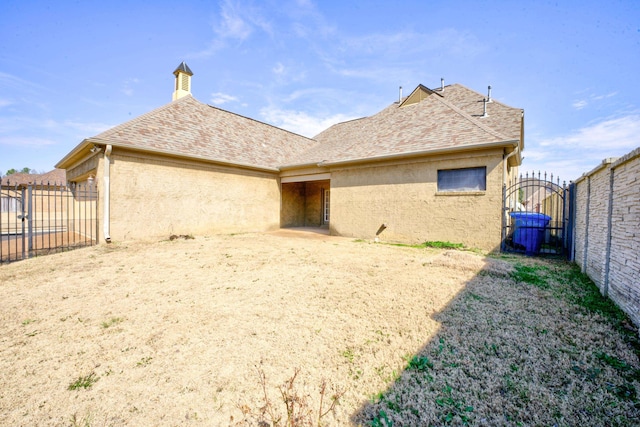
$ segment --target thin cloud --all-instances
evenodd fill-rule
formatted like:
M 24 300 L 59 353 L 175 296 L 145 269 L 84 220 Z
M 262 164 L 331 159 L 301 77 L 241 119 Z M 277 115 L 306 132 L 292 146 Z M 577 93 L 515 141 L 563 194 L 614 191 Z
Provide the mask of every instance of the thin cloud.
M 13 104 L 13 102 L 9 100 L 5 99 L 0 99 L 0 108 L 2 108 Z
M 578 130 L 571 134 L 541 141 L 539 146 L 546 147 L 552 146 L 563 147 L 572 147 L 600 151 L 613 150 L 617 151 L 635 148 L 638 143 L 638 136 L 640 133 L 640 114 L 635 114 L 607 120 L 606 120 Z
M 585 100 L 577 100 L 579 101 L 575 101 L 572 105 L 572 107 L 578 110 L 582 109 L 588 105 L 588 102 Z
M 251 37 L 254 32 L 261 31 L 271 36 L 273 35 L 273 30 L 270 22 L 258 8 L 245 4 L 240 4 L 231 0 L 226 0 L 221 5 L 219 17 L 213 24 L 213 30 L 215 37 L 210 43 L 208 47 L 200 51 L 186 55 L 192 58 L 206 58 L 227 47 L 231 41 L 241 43 Z
M 601 95 L 592 94 L 585 98 L 580 99 L 576 100 L 572 103 L 572 107 L 578 110 L 580 110 L 588 106 L 588 105 L 596 103 L 613 97 L 619 93 L 616 91 L 605 94 Z
M 423 53 L 435 51 L 442 51 L 457 55 L 463 55 L 467 57 L 477 56 L 487 49 L 475 35 L 469 32 L 460 31 L 453 28 L 449 28 L 429 33 L 425 32 L 405 31 L 390 33 L 382 33 L 368 34 L 364 36 L 345 38 L 343 47 L 350 53 L 363 53 L 369 55 L 385 55 L 385 59 L 391 56 L 407 57 L 417 53 Z
M 139 83 L 139 79 L 135 78 L 130 78 L 132 79 L 127 79 L 123 84 L 123 89 L 122 87 L 121 92 L 125 94 L 127 96 L 132 96 L 134 92 L 133 87 L 135 84 Z
M 640 146 L 637 136 L 640 132 L 640 114 L 635 113 L 629 115 L 607 119 L 579 129 L 567 135 L 544 139 L 539 142 L 532 141 L 524 152 L 523 170 L 540 170 L 561 174 L 563 179 L 575 179 L 594 168 L 606 158 L 621 156 Z
M 7 137 L 3 136 L 0 136 L 0 145 L 22 147 L 29 147 L 33 148 L 36 147 L 48 146 L 56 144 L 56 142 L 52 140 L 43 138 L 35 137 L 21 137 L 11 136 Z
M 228 102 L 237 102 L 238 98 L 234 96 L 227 94 L 219 92 L 215 93 L 212 93 L 211 96 L 210 102 L 216 105 L 220 105 L 224 104 Z
M 64 121 L 63 126 L 69 128 L 88 134 L 96 135 L 113 127 L 113 125 L 108 125 L 103 123 L 91 122 Z
M 261 117 L 267 122 L 276 126 L 307 137 L 313 137 L 334 124 L 353 119 L 354 117 L 342 114 L 338 114 L 322 117 L 313 116 L 305 112 L 299 111 L 286 110 L 275 108 L 263 108 L 260 112 Z

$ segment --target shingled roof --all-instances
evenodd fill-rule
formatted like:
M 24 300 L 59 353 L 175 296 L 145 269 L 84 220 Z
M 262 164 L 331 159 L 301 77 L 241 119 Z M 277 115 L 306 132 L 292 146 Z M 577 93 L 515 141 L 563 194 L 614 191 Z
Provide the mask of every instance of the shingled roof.
M 261 122 L 201 103 L 190 96 L 185 96 L 162 107 L 106 131 L 90 139 L 94 143 L 107 143 L 112 145 L 139 149 L 259 168 L 268 168 L 275 169 L 314 144 L 313 140 Z
M 63 169 L 54 169 L 46 173 L 40 174 L 29 174 L 20 172 L 8 175 L 0 179 L 0 184 L 5 185 L 26 185 L 30 184 L 47 185 L 66 185 L 66 171 Z
M 312 139 L 239 115 L 199 102 L 190 95 L 179 99 L 84 141 L 55 166 L 67 167 L 75 157 L 92 144 L 109 144 L 120 147 L 273 171 L 297 165 L 374 160 L 391 156 L 426 154 L 433 152 L 467 150 L 490 145 L 499 146 L 522 145 L 523 111 L 495 101 L 487 104 L 488 116 L 483 116 L 483 95 L 458 84 L 432 90 L 420 85 L 401 103 L 394 103 L 374 115 L 334 125 Z
M 483 96 L 461 85 L 456 84 L 447 86 L 440 93 L 426 89 L 419 102 L 407 104 L 401 103 L 394 103 L 378 113 L 371 116 L 337 124 L 322 132 L 314 138 L 319 143 L 291 162 L 343 162 L 434 151 L 469 149 L 486 145 L 503 143 L 513 145 L 521 139 L 522 110 L 510 107 L 495 101 L 488 104 L 488 115 L 483 118 Z

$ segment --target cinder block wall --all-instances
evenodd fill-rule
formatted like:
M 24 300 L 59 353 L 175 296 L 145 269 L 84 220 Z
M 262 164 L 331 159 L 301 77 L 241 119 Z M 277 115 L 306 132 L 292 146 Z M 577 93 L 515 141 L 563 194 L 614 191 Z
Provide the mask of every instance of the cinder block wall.
M 462 155 L 433 157 L 416 160 L 331 170 L 331 234 L 372 239 L 383 223 L 388 227 L 379 235 L 380 241 L 414 243 L 421 243 L 427 241 L 447 241 L 487 250 L 499 249 L 501 237 L 502 171 L 502 150 L 488 150 L 484 152 Z M 486 191 L 462 193 L 438 193 L 437 188 L 437 170 L 442 169 L 453 169 L 486 166 L 487 174 Z
M 581 268 L 596 284 L 604 295 L 608 295 L 612 300 L 632 318 L 636 325 L 640 325 L 640 147 L 630 153 L 616 160 L 606 160 L 598 167 L 576 181 L 576 220 L 574 233 L 575 239 L 575 261 Z

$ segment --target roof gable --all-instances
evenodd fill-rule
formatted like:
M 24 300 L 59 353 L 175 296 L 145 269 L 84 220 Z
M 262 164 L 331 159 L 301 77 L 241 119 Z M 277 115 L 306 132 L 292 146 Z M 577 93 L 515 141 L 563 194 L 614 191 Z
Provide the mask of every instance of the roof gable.
M 427 97 L 433 94 L 441 95 L 434 91 L 421 84 L 419 84 L 413 92 L 408 96 L 400 103 L 400 107 L 414 104 L 420 102 Z
M 487 117 L 482 117 L 482 96 L 461 86 L 457 87 L 450 86 L 444 91 L 444 95 L 420 85 L 401 104 L 394 103 L 378 113 L 368 117 L 337 124 L 324 131 L 315 137 L 319 143 L 303 153 L 297 160 L 302 160 L 331 163 L 409 154 L 448 150 L 466 150 L 494 144 L 514 145 L 520 138 L 522 111 L 496 103 L 495 108 L 498 112 L 491 121 L 487 121 Z
M 123 124 L 116 126 L 88 140 L 94 143 L 108 143 L 118 146 L 144 150 L 253 167 L 274 169 L 312 145 L 314 141 L 304 137 L 270 125 L 201 103 L 190 96 L 186 96 Z
M 84 141 L 55 166 L 65 168 L 87 155 L 92 144 L 108 144 L 119 147 L 277 172 L 281 168 L 324 163 L 374 160 L 390 156 L 422 155 L 435 152 L 471 150 L 489 146 L 512 147 L 519 143 L 522 150 L 523 111 L 495 101 L 486 104 L 488 115 L 483 114 L 484 104 L 482 95 L 461 85 L 456 84 L 433 90 L 419 84 L 402 102 L 395 102 L 374 115 L 334 125 L 310 139 L 270 125 L 199 102 L 189 95 L 172 102 Z

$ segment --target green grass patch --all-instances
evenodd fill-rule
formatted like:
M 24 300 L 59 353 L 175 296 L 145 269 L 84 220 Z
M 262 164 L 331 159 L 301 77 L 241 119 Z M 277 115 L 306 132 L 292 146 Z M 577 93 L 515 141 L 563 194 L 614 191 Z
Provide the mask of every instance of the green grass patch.
M 431 248 L 446 249 L 463 249 L 466 247 L 461 243 L 444 242 L 440 241 L 427 241 L 422 244 L 422 246 Z
M 79 377 L 73 382 L 68 385 L 68 390 L 74 390 L 85 389 L 89 388 L 98 381 L 99 377 L 93 372 L 88 375 Z
M 549 289 L 550 287 L 547 281 L 543 276 L 543 272 L 545 271 L 545 267 L 536 267 L 519 264 L 514 265 L 515 270 L 510 275 L 515 281 L 529 284 L 537 287 L 543 289 Z
M 110 320 L 102 322 L 101 325 L 104 329 L 106 329 L 123 321 L 123 319 L 119 317 L 112 317 Z
M 430 248 L 441 249 L 452 249 L 461 250 L 466 249 L 464 245 L 460 243 L 456 243 L 436 241 L 428 241 L 418 244 L 391 243 L 383 243 L 391 246 L 404 247 L 408 247 L 418 249 Z
M 416 371 L 421 372 L 425 372 L 433 368 L 433 363 L 425 356 L 414 356 L 408 361 L 407 369 Z

